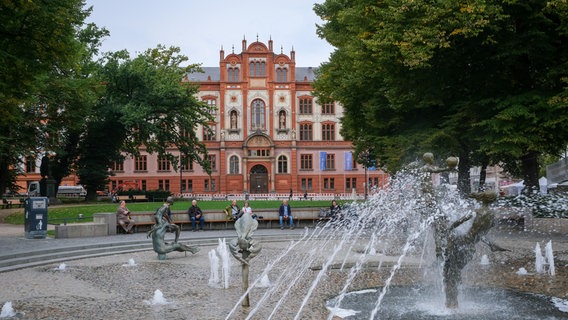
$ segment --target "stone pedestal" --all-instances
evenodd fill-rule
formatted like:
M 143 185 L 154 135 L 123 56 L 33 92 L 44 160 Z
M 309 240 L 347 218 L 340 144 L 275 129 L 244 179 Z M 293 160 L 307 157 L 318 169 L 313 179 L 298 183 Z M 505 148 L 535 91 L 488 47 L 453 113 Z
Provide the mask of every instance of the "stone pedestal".
M 116 235 L 117 231 L 116 230 L 117 222 L 116 213 L 111 213 L 105 212 L 107 213 L 94 213 L 93 217 L 93 221 L 96 223 L 102 223 L 107 225 L 107 235 Z

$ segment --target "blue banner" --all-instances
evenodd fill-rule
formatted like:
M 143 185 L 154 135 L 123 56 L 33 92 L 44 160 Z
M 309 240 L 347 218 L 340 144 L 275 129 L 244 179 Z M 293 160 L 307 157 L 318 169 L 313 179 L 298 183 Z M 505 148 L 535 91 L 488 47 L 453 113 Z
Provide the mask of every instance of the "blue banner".
M 369 171 L 373 171 L 377 170 L 376 167 L 376 161 L 374 160 L 370 162 L 370 163 L 374 164 L 370 166 L 368 168 Z
M 344 169 L 345 171 L 349 171 L 353 170 L 353 157 L 352 152 L 344 152 Z
M 321 171 L 325 171 L 326 169 L 326 164 L 327 152 L 320 151 L 320 169 Z

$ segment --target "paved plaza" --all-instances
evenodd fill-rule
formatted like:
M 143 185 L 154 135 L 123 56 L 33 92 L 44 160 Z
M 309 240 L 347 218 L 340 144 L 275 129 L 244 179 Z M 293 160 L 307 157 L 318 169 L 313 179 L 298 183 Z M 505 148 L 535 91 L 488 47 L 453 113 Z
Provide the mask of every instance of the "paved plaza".
M 282 263 L 271 265 L 268 280 L 275 283 L 282 274 L 298 272 L 298 281 L 292 293 L 282 306 L 273 298 L 255 307 L 265 292 L 274 289 L 260 286 L 254 288 L 251 294 L 251 308 L 243 308 L 239 303 L 242 289 L 240 265 L 232 261 L 229 287 L 225 289 L 210 284 L 211 266 L 209 252 L 215 248 L 220 238 L 229 241 L 235 237 L 235 230 L 220 230 L 197 232 L 182 231 L 180 242 L 200 245 L 201 251 L 195 254 L 175 252 L 168 254 L 166 261 L 159 261 L 145 233 L 102 237 L 67 239 L 25 239 L 23 226 L 0 224 L 0 257 L 15 255 L 39 255 L 44 251 L 60 249 L 64 251 L 97 246 L 109 250 L 107 254 L 81 258 L 64 258 L 39 265 L 0 273 L 0 303 L 11 301 L 19 319 L 33 319 L 246 319 L 253 309 L 255 314 L 249 319 L 267 319 L 275 309 L 278 315 L 273 319 L 294 319 L 317 271 L 305 267 L 291 269 L 287 263 L 296 260 L 301 261 L 303 253 L 319 245 L 316 241 L 288 254 Z M 548 295 L 568 300 L 568 240 L 565 234 L 547 234 L 531 233 L 516 229 L 496 228 L 488 235 L 510 252 L 492 253 L 484 249 L 479 254 L 488 254 L 491 265 L 480 269 L 479 263 L 473 262 L 467 268 L 476 270 L 465 281 L 468 285 L 496 286 Z M 267 266 L 308 230 L 299 228 L 294 230 L 258 229 L 254 237 L 262 240 L 263 250 L 251 263 L 251 281 L 259 278 Z M 302 311 L 302 319 L 321 319 L 327 317 L 324 301 L 340 290 L 346 274 L 332 267 L 315 289 Z M 547 241 L 552 241 L 556 263 L 556 276 L 534 274 L 534 247 L 538 242 L 543 249 Z M 353 289 L 380 285 L 383 279 L 374 273 L 363 272 L 353 283 Z M 131 252 L 111 253 L 111 247 L 129 243 L 147 245 Z M 418 276 L 416 268 L 402 269 L 395 280 L 399 284 Z M 153 304 L 158 289 L 167 303 L 158 305 Z M 519 276 L 517 272 L 521 267 L 527 269 L 529 275 Z M 322 247 L 319 252 L 324 259 L 327 250 Z M 277 287 L 276 296 L 287 294 Z

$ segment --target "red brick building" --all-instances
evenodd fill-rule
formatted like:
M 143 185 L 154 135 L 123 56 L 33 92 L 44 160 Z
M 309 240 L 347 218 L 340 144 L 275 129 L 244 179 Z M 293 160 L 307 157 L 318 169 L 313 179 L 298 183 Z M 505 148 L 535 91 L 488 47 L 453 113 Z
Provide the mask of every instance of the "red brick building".
M 184 163 L 181 171 L 155 155 L 146 153 L 142 150 L 140 157 L 130 158 L 112 168 L 115 174 L 111 179 L 110 191 L 120 184 L 127 183 L 148 190 L 160 189 L 169 190 L 175 194 L 214 194 L 273 193 L 302 195 L 306 192 L 312 194 L 365 194 L 365 185 L 371 188 L 385 184 L 388 176 L 379 170 L 367 170 L 356 162 L 353 155 L 351 142 L 344 140 L 340 134 L 342 107 L 339 103 L 320 104 L 311 94 L 315 70 L 311 67 L 296 67 L 294 50 L 288 55 L 274 52 L 272 39 L 266 44 L 258 41 L 247 45 L 247 40 L 242 40 L 241 53 L 227 53 L 220 49 L 219 67 L 202 67 L 204 73 L 192 73 L 182 80 L 199 84 L 199 98 L 216 107 L 215 122 L 210 124 L 211 130 L 199 127 L 197 134 L 206 144 L 213 171 L 209 177 L 197 163 Z M 176 154 L 176 150 L 172 148 L 171 153 Z

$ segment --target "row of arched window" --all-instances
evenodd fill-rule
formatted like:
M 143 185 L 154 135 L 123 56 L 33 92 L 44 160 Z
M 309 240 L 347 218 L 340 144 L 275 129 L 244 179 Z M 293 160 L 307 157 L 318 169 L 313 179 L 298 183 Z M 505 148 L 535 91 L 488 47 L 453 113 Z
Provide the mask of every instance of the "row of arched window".
M 263 130 L 266 128 L 265 117 L 265 111 L 266 107 L 264 101 L 257 99 L 252 102 L 251 109 L 251 128 L 254 130 L 259 129 Z M 232 110 L 230 113 L 230 129 L 238 129 L 238 114 L 236 110 Z M 285 129 L 287 126 L 287 116 L 285 111 L 281 110 L 279 113 L 279 118 L 278 129 Z
M 256 100 L 253 102 L 252 115 L 252 120 L 251 127 L 253 130 L 258 129 L 265 130 L 264 103 L 260 100 Z M 313 141 L 313 123 L 309 122 L 299 123 L 299 141 Z M 325 141 L 334 141 L 336 138 L 336 133 L 335 123 L 323 123 L 321 127 L 321 138 Z M 279 111 L 278 129 L 287 129 L 287 116 L 285 110 Z M 230 129 L 238 129 L 238 114 L 236 110 L 230 111 Z
M 240 160 L 238 156 L 234 155 L 232 155 L 229 159 L 229 174 L 240 174 Z M 288 173 L 288 158 L 284 155 L 280 155 L 277 159 L 277 173 L 280 174 L 284 174 Z
M 265 62 L 250 62 L 250 76 L 258 77 L 259 76 L 266 76 L 266 71 Z M 240 69 L 237 67 L 229 67 L 227 70 L 227 82 L 236 82 L 240 81 Z M 280 67 L 276 69 L 276 77 L 275 82 L 288 82 L 288 69 Z

